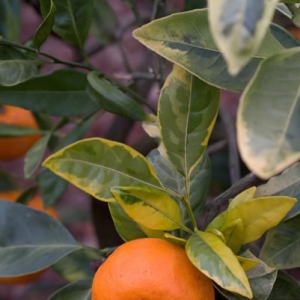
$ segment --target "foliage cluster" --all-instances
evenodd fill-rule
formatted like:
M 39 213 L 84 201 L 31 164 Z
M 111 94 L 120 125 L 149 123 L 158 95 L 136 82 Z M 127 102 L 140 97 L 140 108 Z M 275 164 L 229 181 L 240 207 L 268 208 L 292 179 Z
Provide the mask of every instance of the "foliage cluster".
M 91 65 L 85 49 L 85 42 L 89 33 L 96 30 L 103 39 L 116 29 L 112 11 L 105 0 L 39 0 L 40 8 L 44 19 L 31 40 L 22 45 L 18 40 L 20 0 L 1 0 L 0 5 L 0 104 L 13 105 L 31 110 L 39 124 L 42 137 L 26 154 L 24 168 L 25 178 L 36 178 L 36 184 L 19 198 L 19 202 L 25 202 L 38 187 L 41 191 L 46 207 L 53 205 L 65 191 L 68 181 L 102 202 L 107 202 L 117 231 L 124 241 L 145 237 L 158 237 L 183 246 L 193 264 L 214 282 L 215 287 L 226 299 L 298 299 L 300 292 L 300 285 L 283 270 L 300 267 L 300 223 L 299 180 L 300 176 L 299 117 L 299 81 L 300 44 L 287 30 L 272 21 L 275 13 L 283 15 L 297 23 L 299 12 L 297 1 L 264 0 L 216 1 L 185 1 L 185 11 L 158 18 L 157 9 L 165 1 L 154 1 L 154 20 L 134 30 L 133 36 L 148 48 L 174 65 L 161 88 L 157 110 L 149 114 L 144 108 L 145 100 L 131 88 L 118 82 Z M 41 212 L 35 211 L 23 205 L 0 200 L 0 277 L 13 277 L 34 273 L 52 266 L 70 283 L 52 295 L 49 299 L 85 299 L 89 296 L 93 272 L 88 266 L 91 260 L 102 259 L 111 249 L 92 249 L 77 242 L 60 222 Z M 207 147 L 218 114 L 221 89 L 241 92 L 237 121 L 237 144 L 243 161 L 253 173 L 268 182 L 257 187 L 252 186 L 231 198 L 225 211 L 217 215 L 220 204 L 218 199 L 207 202 L 212 170 Z M 145 130 L 158 144 L 146 157 L 125 144 L 102 138 L 80 139 L 94 120 L 104 110 L 142 123 Z M 64 61 L 40 50 L 52 31 L 63 40 L 78 47 L 85 62 Z M 1 124 L 0 131 L 2 137 L 33 134 L 32 129 Z M 46 74 L 40 74 L 40 67 L 50 63 L 64 64 L 65 68 Z M 61 139 L 59 129 L 75 120 L 75 128 Z M 137 1 L 122 1 L 131 7 L 139 20 Z M 40 168 L 46 149 L 52 152 Z M 49 116 L 58 117 L 59 121 L 53 124 Z

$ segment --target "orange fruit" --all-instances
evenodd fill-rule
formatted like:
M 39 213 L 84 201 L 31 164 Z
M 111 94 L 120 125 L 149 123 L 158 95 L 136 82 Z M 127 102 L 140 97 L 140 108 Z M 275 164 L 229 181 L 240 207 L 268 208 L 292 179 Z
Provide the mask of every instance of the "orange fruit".
M 202 273 L 191 263 L 186 254 L 185 250 L 165 240 L 156 238 L 144 238 L 127 242 L 116 249 L 98 269 L 94 277 L 92 285 L 92 300 L 194 300 L 211 300 L 215 299 L 213 286 L 211 280 Z
M 36 134 L 32 135 L 21 136 L 11 137 L 0 137 L 0 160 L 7 161 L 13 160 L 21 157 L 32 147 L 35 142 L 41 138 L 41 134 Z M 9 125 L 13 125 L 33 128 L 38 129 L 38 125 L 31 112 L 27 110 L 17 107 L 5 105 L 1 105 L 0 108 L 0 123 Z
M 35 273 L 17 277 L 5 278 L 0 278 L 0 283 L 7 284 L 24 284 L 29 283 L 39 278 L 45 271 L 46 270 L 42 270 Z M 52 207 L 45 209 L 44 210 L 42 198 L 38 195 L 37 195 L 28 201 L 26 205 L 31 208 L 46 212 L 48 214 L 56 219 L 60 219 L 59 218 L 57 211 L 53 208 Z M 15 191 L 0 191 L 0 200 L 16 201 L 19 196 L 21 193 L 21 191 L 13 190 Z
M 300 40 L 300 28 L 293 25 L 291 26 L 289 26 L 285 29 L 288 31 L 297 39 Z

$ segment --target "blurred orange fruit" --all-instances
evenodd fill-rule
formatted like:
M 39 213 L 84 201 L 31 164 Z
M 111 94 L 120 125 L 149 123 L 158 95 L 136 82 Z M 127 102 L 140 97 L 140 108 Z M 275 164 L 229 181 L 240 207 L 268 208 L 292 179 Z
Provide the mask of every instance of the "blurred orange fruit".
M 7 161 L 13 160 L 21 157 L 41 138 L 41 134 L 36 134 L 32 135 L 21 136 L 11 137 L 0 137 L 0 160 Z M 31 112 L 27 110 L 17 107 L 5 105 L 0 105 L 0 123 L 9 125 L 13 125 L 27 127 L 38 129 L 38 125 Z
M 46 270 L 42 270 L 35 273 L 17 277 L 5 278 L 0 278 L 0 283 L 7 284 L 24 284 L 32 282 L 39 278 L 45 271 Z M 42 198 L 38 195 L 36 195 L 26 203 L 27 206 L 34 209 L 46 212 L 48 214 L 56 219 L 59 219 L 59 216 L 56 210 L 52 207 L 50 207 L 46 209 L 44 209 L 43 202 Z M 17 200 L 21 193 L 21 191 L 14 190 L 12 191 L 0 191 L 0 199 L 3 200 L 13 201 L 13 202 Z
M 211 280 L 198 270 L 187 257 L 185 250 L 165 240 L 156 238 L 144 238 L 127 242 L 116 249 L 98 269 L 94 277 L 92 285 L 92 300 L 110 300 L 112 299 L 125 300 L 214 300 L 215 299 L 213 286 Z
M 300 40 L 300 28 L 292 25 L 293 26 L 290 26 L 286 27 L 286 30 L 290 32 L 296 39 Z

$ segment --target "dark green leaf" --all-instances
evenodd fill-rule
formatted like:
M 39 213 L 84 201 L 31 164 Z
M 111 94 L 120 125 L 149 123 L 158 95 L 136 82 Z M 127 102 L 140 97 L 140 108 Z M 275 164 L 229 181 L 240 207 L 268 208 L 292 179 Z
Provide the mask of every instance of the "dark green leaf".
M 99 261 L 100 262 L 102 261 L 103 257 L 98 250 L 90 248 L 83 248 L 83 249 L 73 252 L 64 257 L 58 261 L 52 266 L 57 273 L 63 278 L 69 282 L 73 282 L 79 280 L 93 277 L 95 273 L 93 266 L 93 262 Z
M 43 212 L 28 208 L 24 205 L 7 201 L 0 200 L 0 277 L 8 277 L 21 276 L 26 274 L 33 273 L 46 268 L 50 266 L 63 257 L 72 252 L 82 248 L 62 225 L 62 224 Z
M 260 253 L 260 259 L 266 262 L 269 266 L 280 269 L 289 269 L 293 268 L 300 267 L 300 258 L 299 254 L 300 250 L 300 215 L 288 220 L 271 229 L 268 233 L 265 241 Z
M 15 190 L 17 187 L 17 183 L 15 182 L 15 178 L 8 172 L 0 168 L 0 192 L 5 191 Z
M 55 174 L 48 169 L 43 167 L 40 172 L 38 177 L 38 181 L 43 201 L 46 208 L 51 206 L 57 202 L 57 201 L 65 191 L 68 185 L 68 182 Z
M 23 136 L 32 135 L 41 134 L 41 131 L 37 129 L 30 127 L 17 126 L 13 125 L 4 124 L 0 124 L 0 136 L 2 137 L 6 137 Z
M 107 0 L 98 0 L 94 2 L 94 15 L 92 24 L 91 29 L 91 33 L 96 37 L 99 42 L 103 44 L 107 44 L 113 40 L 115 35 L 118 28 L 118 20 L 116 15 L 114 11 Z
M 38 188 L 36 185 L 29 188 L 28 188 L 20 194 L 15 202 L 18 203 L 25 204 L 31 199 L 35 196 Z
M 140 226 L 131 218 L 126 214 L 124 210 L 120 205 L 119 203 L 115 202 L 111 202 L 107 204 L 109 207 L 110 213 L 114 222 L 115 227 L 117 231 L 120 236 L 124 241 L 128 241 L 140 238 L 148 237 L 147 236 L 142 230 Z
M 278 271 L 278 273 L 277 278 L 272 291 L 269 297 L 268 296 L 268 300 L 297 300 L 299 299 L 300 291 L 300 286 L 298 282 L 285 273 L 281 271 Z
M 33 38 L 32 45 L 30 45 L 34 48 L 35 48 L 39 49 L 41 46 L 46 40 L 50 34 L 52 30 L 54 23 L 56 8 L 52 0 L 51 1 L 50 8 L 48 13 L 42 23 L 37 30 Z
M 130 98 L 122 92 L 116 87 L 104 79 L 99 78 L 98 73 L 94 71 L 89 73 L 87 77 L 89 85 L 88 86 L 88 90 L 90 97 L 96 101 L 103 109 L 109 112 L 123 116 L 134 120 L 143 121 L 147 120 L 147 114 L 139 104 Z
M 0 0 L 0 36 L 2 36 L 7 39 L 11 41 L 17 42 L 19 40 L 20 22 L 20 12 L 21 0 Z
M 68 284 L 70 285 L 65 286 L 53 294 L 48 300 L 91 300 L 91 293 L 92 293 L 91 289 L 92 283 L 92 279 L 83 279 L 78 281 Z
M 296 163 L 291 167 L 287 169 L 279 175 L 271 178 L 267 183 L 262 185 L 258 187 L 256 192 L 255 197 L 274 196 L 278 195 L 279 196 L 288 196 L 296 198 L 298 200 L 294 206 L 285 217 L 284 220 L 290 219 L 300 213 L 300 163 Z
M 61 38 L 70 43 L 74 44 L 78 46 L 82 49 L 84 45 L 87 35 L 89 31 L 93 15 L 93 0 L 53 0 L 56 7 L 56 12 L 54 25 L 53 29 Z M 41 10 L 44 17 L 50 12 L 51 0 L 40 0 Z
M 73 70 L 62 69 L 46 75 L 42 75 L 23 83 L 13 87 L 0 87 L 0 104 L 15 105 L 36 112 L 44 112 L 50 115 L 61 116 L 65 117 L 85 114 L 99 109 L 99 105 L 90 98 L 87 93 L 86 90 L 87 83 L 86 74 Z
M 25 178 L 28 178 L 36 171 L 40 164 L 44 156 L 49 141 L 51 137 L 52 133 L 50 133 L 45 135 L 34 144 L 26 154 L 25 156 L 24 165 L 24 170 Z

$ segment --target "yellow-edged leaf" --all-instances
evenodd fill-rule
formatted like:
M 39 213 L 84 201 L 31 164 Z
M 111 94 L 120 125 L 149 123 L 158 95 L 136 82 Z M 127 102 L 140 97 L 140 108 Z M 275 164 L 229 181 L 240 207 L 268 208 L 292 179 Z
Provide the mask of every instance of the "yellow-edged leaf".
M 128 215 L 137 223 L 150 229 L 157 230 L 172 230 L 184 227 L 181 221 L 180 210 L 176 201 L 171 198 L 168 194 L 157 189 L 142 186 L 138 187 L 129 186 L 131 187 L 113 187 L 111 191 L 117 201 Z
M 191 236 L 187 242 L 186 249 L 187 254 L 192 263 L 203 273 L 224 289 L 251 299 L 252 297 L 252 293 L 247 276 L 246 276 L 245 272 L 234 254 L 220 239 L 220 238 L 211 233 L 199 231 Z
M 79 141 L 68 146 L 50 156 L 44 161 L 43 165 L 48 168 L 53 172 L 94 197 L 100 200 L 109 202 L 114 200 L 110 191 L 111 187 L 120 185 L 129 186 L 148 186 L 163 190 L 160 182 L 152 166 L 146 158 L 132 148 L 123 144 L 105 139 L 99 138 L 90 138 Z
M 226 241 L 224 236 L 222 232 L 216 229 L 209 229 L 205 231 L 213 234 L 219 238 L 220 238 L 221 241 L 225 243 L 223 244 L 226 244 Z

